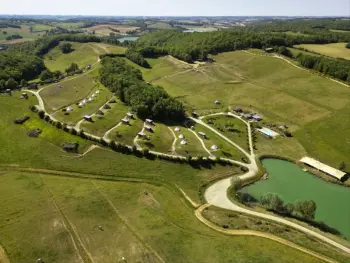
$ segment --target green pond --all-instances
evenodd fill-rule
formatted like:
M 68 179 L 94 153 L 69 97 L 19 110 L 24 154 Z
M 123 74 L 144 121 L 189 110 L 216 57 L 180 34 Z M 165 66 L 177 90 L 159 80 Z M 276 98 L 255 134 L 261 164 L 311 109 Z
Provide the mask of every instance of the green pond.
M 318 178 L 307 172 L 305 172 L 298 166 L 290 162 L 276 159 L 264 159 L 262 162 L 269 174 L 269 179 L 258 182 L 242 189 L 242 192 L 247 193 L 257 199 L 267 193 L 274 193 L 279 195 L 286 203 L 290 202 L 294 202 L 298 200 L 311 200 L 315 201 L 317 205 L 316 216 L 316 220 L 323 221 L 328 225 L 338 230 L 350 241 L 350 188 L 330 183 Z
M 136 36 L 128 36 L 124 37 L 118 38 L 118 41 L 122 43 L 125 41 L 135 41 L 140 37 Z

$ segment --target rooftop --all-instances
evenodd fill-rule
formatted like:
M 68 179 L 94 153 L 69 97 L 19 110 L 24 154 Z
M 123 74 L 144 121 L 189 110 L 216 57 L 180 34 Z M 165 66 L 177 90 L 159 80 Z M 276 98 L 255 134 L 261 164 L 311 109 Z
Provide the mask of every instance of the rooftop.
M 301 162 L 308 165 L 313 167 L 319 170 L 340 180 L 346 175 L 346 173 L 334 168 L 327 165 L 312 158 L 308 157 L 304 157 L 299 161 Z

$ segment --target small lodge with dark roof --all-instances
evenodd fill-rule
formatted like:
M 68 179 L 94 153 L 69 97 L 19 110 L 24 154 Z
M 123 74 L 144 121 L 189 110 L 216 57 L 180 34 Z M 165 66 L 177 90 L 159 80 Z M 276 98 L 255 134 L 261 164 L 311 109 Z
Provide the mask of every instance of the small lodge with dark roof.
M 256 114 L 255 113 L 252 117 L 253 120 L 257 121 L 261 121 L 262 119 L 262 117 L 260 115 Z
M 127 116 L 128 117 L 131 119 L 135 118 L 134 117 L 132 113 L 129 112 L 126 114 Z
M 153 132 L 153 131 L 152 127 L 145 125 L 144 127 L 147 131 L 152 132 Z
M 269 47 L 271 48 L 266 48 L 265 47 L 264 52 L 268 53 L 272 53 L 274 50 L 274 48 Z
M 84 118 L 86 121 L 93 122 L 92 117 L 87 115 L 85 115 Z
M 106 104 L 102 107 L 105 109 L 111 109 L 111 107 L 107 104 Z
M 122 120 L 121 118 L 121 122 L 125 124 L 129 124 L 128 125 L 130 124 L 128 119 L 123 118 Z
M 62 146 L 63 150 L 67 152 L 76 152 L 74 153 L 78 152 L 78 150 L 79 144 L 77 143 L 64 143 Z
M 101 110 L 98 110 L 97 113 L 97 115 L 99 115 L 103 116 L 104 114 L 105 113 Z
M 153 124 L 153 120 L 149 119 L 144 120 L 147 122 L 145 123 L 152 124 Z
M 35 89 L 38 89 L 38 84 L 36 83 L 31 83 L 26 87 L 30 90 Z
M 14 122 L 16 124 L 22 124 L 28 120 L 29 120 L 30 117 L 28 116 L 23 116 L 25 117 L 20 117 L 15 119 Z
M 244 110 L 240 107 L 237 107 L 233 110 L 237 113 L 242 113 L 243 111 Z

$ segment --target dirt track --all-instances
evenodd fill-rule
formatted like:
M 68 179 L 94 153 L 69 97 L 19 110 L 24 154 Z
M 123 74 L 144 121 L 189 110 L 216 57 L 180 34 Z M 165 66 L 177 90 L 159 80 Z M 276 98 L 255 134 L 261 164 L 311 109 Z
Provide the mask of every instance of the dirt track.
M 0 246 L 0 263 L 10 263 L 10 262 L 3 248 Z

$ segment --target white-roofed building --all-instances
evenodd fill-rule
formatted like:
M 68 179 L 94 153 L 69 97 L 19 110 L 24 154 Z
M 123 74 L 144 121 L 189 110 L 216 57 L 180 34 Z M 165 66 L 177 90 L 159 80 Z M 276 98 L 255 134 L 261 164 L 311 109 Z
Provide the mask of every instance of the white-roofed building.
M 280 135 L 276 132 L 268 128 L 264 127 L 260 129 L 257 129 L 257 131 L 258 131 L 263 135 L 269 138 L 273 138 L 273 139 L 277 137 L 278 136 Z
M 174 129 L 176 132 L 180 131 L 180 129 L 181 128 L 177 127 Z
M 68 111 L 66 112 L 70 112 L 74 110 L 73 109 L 70 105 L 66 110 Z
M 318 170 L 339 180 L 342 180 L 346 173 L 344 172 L 329 166 L 312 158 L 308 157 L 304 157 L 299 161 Z
M 181 133 L 179 136 L 180 139 L 183 139 L 184 137 L 183 133 L 182 135 Z
M 217 145 L 212 145 L 211 148 L 211 150 L 218 150 L 219 149 Z
M 95 94 L 99 94 L 100 92 L 98 89 L 95 93 Z
M 186 145 L 187 143 L 187 141 L 185 140 L 183 140 L 179 143 L 182 145 Z

